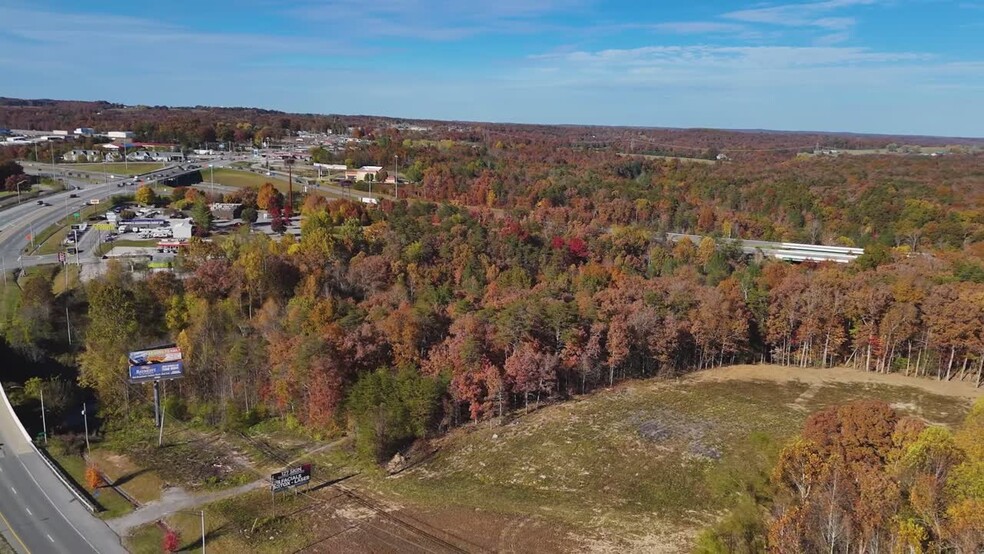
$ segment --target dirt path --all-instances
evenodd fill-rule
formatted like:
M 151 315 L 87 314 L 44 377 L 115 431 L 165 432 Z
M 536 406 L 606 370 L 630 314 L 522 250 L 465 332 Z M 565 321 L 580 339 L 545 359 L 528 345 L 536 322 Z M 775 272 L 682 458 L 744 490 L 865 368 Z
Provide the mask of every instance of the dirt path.
M 180 510 L 192 509 L 208 503 L 240 495 L 266 485 L 268 481 L 264 478 L 235 488 L 203 494 L 193 494 L 180 487 L 173 487 L 166 490 L 159 500 L 151 502 L 126 515 L 106 522 L 111 529 L 121 536 L 127 536 L 131 529 L 160 520 L 170 514 Z
M 799 381 L 810 385 L 829 383 L 870 383 L 912 387 L 937 395 L 974 400 L 984 396 L 984 388 L 976 388 L 971 382 L 949 381 L 939 381 L 930 378 L 916 377 L 909 377 L 899 374 L 886 374 L 862 371 L 844 367 L 826 368 L 806 368 L 772 365 L 738 365 L 707 370 L 694 374 L 693 378 L 698 381 L 759 380 L 778 382 Z

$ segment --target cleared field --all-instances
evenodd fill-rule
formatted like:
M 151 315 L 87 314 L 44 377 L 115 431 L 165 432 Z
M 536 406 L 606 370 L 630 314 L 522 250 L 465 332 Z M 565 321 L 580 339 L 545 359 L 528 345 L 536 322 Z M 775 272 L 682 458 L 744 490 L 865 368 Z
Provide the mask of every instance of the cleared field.
M 277 177 L 262 175 L 245 171 L 241 171 L 224 168 L 214 169 L 214 181 L 218 184 L 235 187 L 259 187 L 268 182 L 271 183 L 280 190 L 286 191 L 288 186 L 287 181 L 282 180 Z M 212 171 L 203 168 L 202 173 L 203 179 L 207 180 L 212 179 Z
M 431 507 L 447 532 L 464 534 L 492 549 L 551 551 L 537 543 L 548 528 L 587 548 L 617 551 L 688 551 L 697 532 L 732 507 L 739 485 L 767 472 L 779 447 L 798 430 L 807 415 L 820 408 L 864 397 L 881 399 L 901 410 L 935 423 L 953 424 L 961 420 L 969 405 L 965 397 L 944 396 L 918 388 L 919 379 L 909 379 L 905 385 L 858 381 L 766 379 L 767 369 L 752 378 L 707 378 L 703 373 L 673 382 L 635 382 L 589 397 L 551 406 L 499 426 L 482 425 L 457 431 L 440 442 L 437 455 L 394 477 L 368 478 L 374 490 L 396 501 Z M 478 509 L 507 516 L 506 531 L 483 537 L 471 530 L 470 518 L 456 517 Z
M 167 163 L 145 162 L 134 162 L 129 164 L 117 163 L 91 163 L 67 164 L 60 167 L 81 171 L 107 173 L 131 176 L 147 173 L 161 169 L 167 166 Z
M 358 551 L 398 552 L 688 552 L 698 531 L 730 509 L 743 486 L 762 481 L 781 445 L 800 428 L 804 419 L 815 410 L 863 397 L 883 399 L 901 411 L 947 426 L 962 420 L 972 398 L 981 394 L 966 383 L 945 383 L 843 370 L 805 370 L 772 366 L 741 366 L 706 371 L 673 381 L 639 381 L 514 417 L 500 425 L 484 423 L 459 429 L 429 445 L 435 452 L 393 477 L 355 459 L 347 439 L 321 445 L 289 434 L 272 419 L 252 428 L 249 435 L 228 433 L 203 436 L 202 432 L 180 431 L 184 440 L 230 455 L 262 473 L 303 460 L 315 463 L 312 490 L 272 497 L 262 490 L 204 506 L 210 552 Z M 180 532 L 184 549 L 194 549 L 201 539 L 200 520 L 191 512 L 166 517 L 166 525 Z M 132 552 L 159 552 L 164 527 L 151 524 L 135 529 L 125 541 Z M 151 492 L 164 472 L 171 483 L 178 475 L 155 459 Z M 140 472 L 131 463 L 125 471 Z M 186 463 L 183 474 L 194 469 Z

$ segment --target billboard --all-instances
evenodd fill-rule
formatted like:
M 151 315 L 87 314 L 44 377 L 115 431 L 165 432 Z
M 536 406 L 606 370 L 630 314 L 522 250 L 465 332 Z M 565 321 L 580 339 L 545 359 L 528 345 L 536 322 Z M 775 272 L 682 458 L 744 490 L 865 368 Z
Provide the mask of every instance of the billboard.
M 139 382 L 163 379 L 173 379 L 183 377 L 184 369 L 181 351 L 177 346 L 166 347 L 132 352 L 129 353 L 129 376 L 131 382 Z
M 271 491 L 274 493 L 291 488 L 304 485 L 309 483 L 311 479 L 311 464 L 305 464 L 299 467 L 286 469 L 282 471 L 271 475 Z

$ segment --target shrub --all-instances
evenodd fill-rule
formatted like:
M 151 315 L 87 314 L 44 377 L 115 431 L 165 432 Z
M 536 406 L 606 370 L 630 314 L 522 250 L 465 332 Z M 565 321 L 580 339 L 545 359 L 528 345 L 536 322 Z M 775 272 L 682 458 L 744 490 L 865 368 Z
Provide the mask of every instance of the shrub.
M 162 543 L 162 550 L 169 553 L 176 552 L 180 549 L 181 544 L 180 534 L 174 530 L 168 529 L 164 535 Z
M 89 464 L 86 469 L 85 475 L 86 485 L 90 490 L 94 490 L 98 488 L 103 484 L 103 480 L 98 470 L 95 465 Z

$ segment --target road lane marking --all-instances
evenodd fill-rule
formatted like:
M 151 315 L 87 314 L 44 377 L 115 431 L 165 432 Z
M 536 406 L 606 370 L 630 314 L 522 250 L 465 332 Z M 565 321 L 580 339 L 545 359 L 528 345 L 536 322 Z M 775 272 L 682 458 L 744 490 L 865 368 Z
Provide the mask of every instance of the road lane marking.
M 30 550 L 10 524 L 1 511 L 0 513 L 0 518 L 8 529 L 11 534 L 20 545 L 24 551 L 30 554 Z
M 55 542 L 53 538 L 52 538 L 50 534 L 46 534 L 46 537 L 53 543 Z
M 18 494 L 16 490 L 13 486 L 10 487 L 11 489 L 14 493 L 16 495 Z
M 28 514 L 29 515 L 33 516 L 33 514 L 29 508 L 25 507 L 25 509 Z
M 47 493 L 27 467 L 25 463 L 18 456 L 17 460 L 28 476 L 34 483 L 43 496 L 47 499 L 49 503 L 69 525 L 83 540 L 93 551 L 98 553 L 99 551 L 88 539 L 62 511 Z M 74 501 L 74 498 L 70 500 L 70 502 Z

